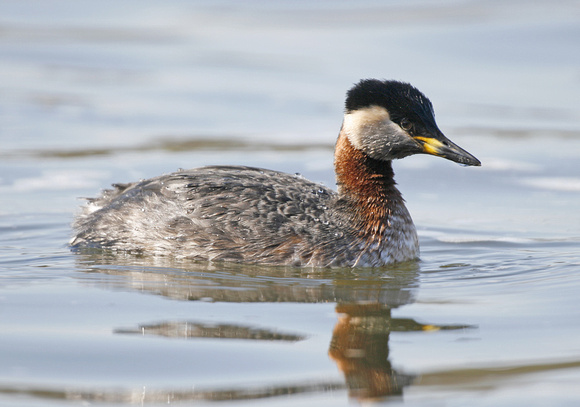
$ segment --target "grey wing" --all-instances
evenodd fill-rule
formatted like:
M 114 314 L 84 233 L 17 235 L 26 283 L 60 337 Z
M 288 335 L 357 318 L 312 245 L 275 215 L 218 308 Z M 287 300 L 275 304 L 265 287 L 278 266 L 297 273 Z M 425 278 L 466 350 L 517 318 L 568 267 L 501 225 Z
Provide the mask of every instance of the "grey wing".
M 307 256 L 325 230 L 332 222 L 326 210 L 331 201 L 337 198 L 332 190 L 297 176 L 249 167 L 205 167 L 197 169 L 179 172 L 138 183 L 119 186 L 113 191 L 105 191 L 104 196 L 88 204 L 95 206 L 95 210 L 80 217 L 75 224 L 78 233 L 72 244 L 104 246 L 125 250 L 177 255 L 183 257 L 214 260 L 291 262 L 297 256 Z
M 307 255 L 321 234 L 320 228 L 327 228 L 330 223 L 326 218 L 326 210 L 335 197 L 335 193 L 329 189 L 297 176 L 277 172 L 245 167 L 205 167 L 205 177 L 187 177 L 190 181 L 187 185 L 187 209 L 191 225 L 181 230 L 187 235 L 187 240 L 209 251 L 212 259 L 271 262 L 279 263 L 302 262 L 298 257 Z

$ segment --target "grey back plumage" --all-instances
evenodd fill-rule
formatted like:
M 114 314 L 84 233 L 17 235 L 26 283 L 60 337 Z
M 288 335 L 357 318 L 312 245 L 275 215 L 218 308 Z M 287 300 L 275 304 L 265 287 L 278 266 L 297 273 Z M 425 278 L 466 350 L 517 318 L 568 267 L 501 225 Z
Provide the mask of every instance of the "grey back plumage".
M 295 175 L 249 167 L 227 166 L 212 166 L 178 172 L 131 184 L 116 184 L 114 190 L 106 190 L 99 198 L 91 200 L 74 224 L 77 234 L 71 243 L 74 246 L 104 247 L 137 253 L 166 254 L 195 259 L 324 266 L 354 262 L 359 254 L 351 237 L 357 233 L 349 229 L 345 213 L 339 209 L 343 205 L 335 191 Z

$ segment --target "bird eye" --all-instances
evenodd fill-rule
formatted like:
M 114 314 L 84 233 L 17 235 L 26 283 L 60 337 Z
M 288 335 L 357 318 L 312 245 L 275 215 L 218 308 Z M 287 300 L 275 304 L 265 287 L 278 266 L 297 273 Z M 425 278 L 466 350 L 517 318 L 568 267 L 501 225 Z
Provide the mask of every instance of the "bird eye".
M 400 126 L 403 130 L 407 131 L 411 130 L 413 126 L 409 119 L 405 118 L 402 118 L 400 122 Z

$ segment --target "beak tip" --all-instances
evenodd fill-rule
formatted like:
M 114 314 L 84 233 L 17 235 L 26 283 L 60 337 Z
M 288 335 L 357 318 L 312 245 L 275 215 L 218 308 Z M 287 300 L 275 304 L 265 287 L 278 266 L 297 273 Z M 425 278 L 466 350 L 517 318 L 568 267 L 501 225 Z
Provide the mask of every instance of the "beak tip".
M 472 157 L 467 164 L 469 166 L 473 166 L 480 167 L 482 165 L 480 160 L 479 160 L 474 157 Z

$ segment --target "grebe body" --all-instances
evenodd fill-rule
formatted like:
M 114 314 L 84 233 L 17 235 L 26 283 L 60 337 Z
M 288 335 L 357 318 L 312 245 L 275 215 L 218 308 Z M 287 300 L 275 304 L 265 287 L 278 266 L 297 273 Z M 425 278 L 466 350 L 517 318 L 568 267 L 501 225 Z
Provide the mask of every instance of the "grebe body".
M 409 84 L 395 81 L 362 80 L 348 92 L 344 119 L 335 148 L 335 167 L 338 192 L 301 177 L 265 169 L 237 166 L 213 166 L 181 171 L 134 183 L 114 185 L 114 189 L 105 190 L 100 197 L 90 200 L 73 224 L 76 234 L 70 244 L 75 247 L 93 247 L 139 253 L 214 261 L 230 261 L 265 264 L 324 267 L 333 266 L 378 266 L 416 259 L 419 255 L 418 239 L 411 217 L 395 184 L 391 161 L 414 154 L 425 153 L 440 156 L 465 165 L 481 165 L 477 159 L 447 139 L 436 126 L 431 102 L 420 92 Z

